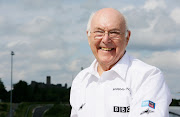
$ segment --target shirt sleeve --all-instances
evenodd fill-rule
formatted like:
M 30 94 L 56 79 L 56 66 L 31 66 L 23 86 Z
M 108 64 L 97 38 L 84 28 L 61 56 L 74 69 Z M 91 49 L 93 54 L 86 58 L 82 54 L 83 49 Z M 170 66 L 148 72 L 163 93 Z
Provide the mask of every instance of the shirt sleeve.
M 70 117 L 78 117 L 78 114 L 77 109 L 79 106 L 78 102 L 80 93 L 80 89 L 79 91 L 80 87 L 79 80 L 79 75 L 82 75 L 80 72 L 75 78 L 72 83 L 70 94 L 70 104 L 72 108 L 71 110 L 71 114 Z
M 70 100 L 70 104 L 72 108 L 71 111 L 71 116 L 69 117 L 78 117 L 77 114 L 77 110 L 76 112 L 75 106 L 77 105 L 76 102 L 76 97 L 77 99 L 76 94 L 76 89 L 74 85 L 74 84 L 73 82 L 71 89 Z
M 76 112 L 74 108 L 71 109 L 71 113 L 70 117 L 78 117 Z
M 132 100 L 130 104 L 130 112 L 128 116 L 129 117 L 165 117 L 169 117 L 169 104 L 170 104 L 172 99 L 170 93 L 170 92 L 164 80 L 164 78 L 160 70 L 156 68 L 156 69 L 150 72 L 150 71 L 143 76 L 143 80 L 137 91 L 132 98 Z

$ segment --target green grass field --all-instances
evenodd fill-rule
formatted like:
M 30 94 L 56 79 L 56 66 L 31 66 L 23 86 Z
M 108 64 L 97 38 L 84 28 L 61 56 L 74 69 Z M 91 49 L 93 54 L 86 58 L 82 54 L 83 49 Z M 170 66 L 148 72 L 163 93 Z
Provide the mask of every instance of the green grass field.
M 66 104 L 54 104 L 54 106 L 47 111 L 44 115 L 43 117 L 70 117 L 70 111 L 71 109 L 70 105 Z
M 15 112 L 14 117 L 32 117 L 32 109 L 36 107 L 36 104 L 28 102 L 23 102 L 22 104 L 21 102 Z
M 33 102 L 34 103 L 28 102 L 22 102 L 24 103 L 20 103 L 14 114 L 14 117 L 32 117 L 32 112 L 35 107 L 50 104 L 48 103 L 41 103 L 35 102 L 37 103 Z M 68 117 L 70 116 L 70 112 L 71 108 L 70 105 L 66 104 L 55 104 L 48 110 L 47 110 L 43 117 Z M 10 108 L 9 103 L 0 103 L 0 117 L 7 117 L 7 113 L 8 114 Z
M 71 108 L 68 104 L 54 104 L 53 107 L 52 107 L 47 111 L 46 112 L 43 117 L 68 117 L 70 116 L 70 112 Z M 20 104 L 19 104 L 18 108 L 16 110 L 14 117 L 32 117 L 32 112 L 35 107 L 44 105 L 48 105 L 50 103 L 36 103 L 24 102 Z
M 0 117 L 6 117 L 9 110 L 9 103 L 0 103 Z

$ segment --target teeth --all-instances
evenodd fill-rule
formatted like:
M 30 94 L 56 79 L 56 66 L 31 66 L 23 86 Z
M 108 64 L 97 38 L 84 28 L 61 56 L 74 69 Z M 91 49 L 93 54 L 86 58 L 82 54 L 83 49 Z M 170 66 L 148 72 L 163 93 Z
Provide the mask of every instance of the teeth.
M 108 51 L 112 50 L 112 48 L 100 48 L 103 50 Z

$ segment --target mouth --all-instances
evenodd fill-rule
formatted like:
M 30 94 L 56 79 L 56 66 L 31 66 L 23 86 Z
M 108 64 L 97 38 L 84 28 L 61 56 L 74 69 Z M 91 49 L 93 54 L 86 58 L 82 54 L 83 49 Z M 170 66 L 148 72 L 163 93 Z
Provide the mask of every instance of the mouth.
M 101 50 L 106 51 L 110 51 L 114 50 L 114 48 L 110 48 L 100 47 Z

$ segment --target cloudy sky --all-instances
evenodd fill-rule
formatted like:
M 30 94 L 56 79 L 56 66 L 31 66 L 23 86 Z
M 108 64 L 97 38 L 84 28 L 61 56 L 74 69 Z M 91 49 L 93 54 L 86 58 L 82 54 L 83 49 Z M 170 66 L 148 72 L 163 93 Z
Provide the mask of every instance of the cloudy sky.
M 13 83 L 16 83 L 20 80 L 24 80 L 30 84 L 31 81 L 46 82 L 46 76 L 51 75 L 53 84 L 63 84 L 68 83 L 69 87 L 73 79 L 81 69 L 81 67 L 88 67 L 94 59 L 93 55 L 88 44 L 86 34 L 86 27 L 89 16 L 92 12 L 105 7 L 109 7 L 116 8 L 124 14 L 128 21 L 128 26 L 132 33 L 128 47 L 127 52 L 132 55 L 149 64 L 154 65 L 161 69 L 164 74 L 167 83 L 172 93 L 173 98 L 180 98 L 180 18 L 180 0 L 133 0 L 129 1 L 125 0 L 12 0 L 0 0 L 0 77 L 8 90 L 10 89 L 11 55 L 11 51 L 15 52 L 14 60 Z

